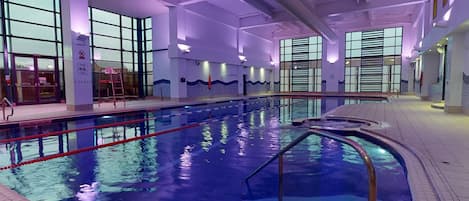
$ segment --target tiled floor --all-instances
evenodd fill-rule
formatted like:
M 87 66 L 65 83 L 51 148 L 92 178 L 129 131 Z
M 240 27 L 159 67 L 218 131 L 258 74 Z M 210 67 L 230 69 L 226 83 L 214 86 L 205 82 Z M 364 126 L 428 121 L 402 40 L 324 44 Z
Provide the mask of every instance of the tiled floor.
M 421 101 L 416 97 L 406 96 L 402 96 L 398 99 L 392 99 L 391 104 L 375 104 L 349 105 L 341 107 L 330 113 L 335 115 L 354 116 L 371 120 L 387 122 L 390 127 L 377 131 L 387 136 L 404 144 L 418 154 L 426 167 L 429 171 L 431 179 L 434 183 L 439 194 L 442 200 L 446 201 L 455 200 L 469 200 L 469 116 L 461 114 L 446 114 L 442 110 L 431 108 L 431 102 L 425 102 Z
M 379 121 L 386 122 L 390 127 L 376 131 L 402 143 L 408 147 L 419 156 L 428 171 L 436 189 L 443 201 L 460 200 L 469 200 L 469 161 L 467 157 L 469 153 L 469 116 L 460 114 L 447 114 L 440 110 L 431 108 L 431 102 L 422 102 L 417 97 L 409 96 L 402 96 L 397 99 L 392 99 L 390 103 L 383 103 L 343 106 L 330 113 L 335 115 L 352 116 Z M 95 105 L 95 111 L 79 112 L 66 111 L 66 104 L 52 104 L 36 106 L 21 106 L 16 108 L 15 115 L 10 121 L 16 121 L 35 120 L 47 118 L 59 118 L 83 115 L 87 115 L 146 109 L 153 109 L 170 106 L 181 105 L 197 102 L 212 102 L 228 100 L 227 96 L 202 100 L 188 101 L 175 101 L 145 100 L 128 102 L 126 108 L 120 105 L 116 111 L 110 103 L 99 106 Z M 2 190 L 0 185 L 0 201 L 9 199 L 1 197 Z M 8 123 L 4 121 L 0 124 Z M 409 171 L 413 167 L 408 167 Z

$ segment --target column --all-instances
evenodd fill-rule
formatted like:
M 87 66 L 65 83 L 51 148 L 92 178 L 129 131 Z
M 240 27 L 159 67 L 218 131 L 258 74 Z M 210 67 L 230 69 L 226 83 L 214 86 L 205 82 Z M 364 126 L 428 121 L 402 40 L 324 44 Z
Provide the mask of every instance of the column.
M 469 65 L 466 65 L 469 64 L 469 32 L 468 30 L 465 34 L 465 66 L 463 70 L 464 77 L 463 80 L 464 81 L 463 88 L 463 95 L 462 99 L 463 109 L 466 114 L 469 114 Z
M 153 37 L 152 36 L 153 54 L 153 81 L 153 95 L 162 98 L 169 98 L 171 95 L 170 87 L 171 83 L 170 76 L 171 69 L 169 56 L 169 52 L 168 48 L 170 39 L 169 38 L 170 33 L 169 28 L 169 13 L 166 13 L 158 15 L 152 17 Z
M 421 79 L 421 85 L 420 98 L 423 100 L 430 100 L 432 84 L 437 83 L 438 77 L 439 65 L 439 61 L 440 57 L 438 53 L 434 51 L 430 52 L 428 52 L 422 55 L 422 69 L 423 79 Z
M 445 111 L 449 113 L 453 113 L 462 112 L 462 102 L 463 80 L 463 71 L 465 64 L 465 49 L 464 45 L 465 35 L 462 33 L 455 33 L 448 37 L 447 52 L 448 50 L 447 57 L 448 55 L 447 64 L 446 80 L 445 99 Z
M 408 86 L 407 93 L 412 94 L 414 94 L 414 90 L 415 74 L 416 62 L 413 62 L 409 64 L 409 68 L 407 69 L 408 73 L 407 72 L 408 78 Z
M 322 63 L 322 80 L 326 80 L 326 92 L 342 92 L 345 90 L 344 79 L 344 72 L 345 64 L 344 66 L 345 58 L 345 32 L 341 31 L 337 31 L 338 36 L 338 40 L 333 43 L 327 40 L 323 40 Z
M 90 26 L 88 16 L 88 1 L 65 0 L 61 0 L 62 21 L 63 29 L 64 62 L 65 82 L 66 89 L 65 90 L 67 109 L 72 111 L 83 110 L 93 110 L 93 96 L 92 69 L 90 63 L 90 55 L 89 40 Z
M 185 40 L 185 33 L 184 26 L 185 28 L 185 23 L 184 19 L 185 11 L 183 7 L 175 6 L 177 7 L 169 7 L 169 47 L 170 69 L 169 76 L 171 84 L 170 83 L 171 98 L 178 98 L 178 99 L 187 97 L 187 87 L 185 73 L 186 66 L 188 61 L 180 55 L 182 54 L 178 47 L 179 42 L 184 44 Z

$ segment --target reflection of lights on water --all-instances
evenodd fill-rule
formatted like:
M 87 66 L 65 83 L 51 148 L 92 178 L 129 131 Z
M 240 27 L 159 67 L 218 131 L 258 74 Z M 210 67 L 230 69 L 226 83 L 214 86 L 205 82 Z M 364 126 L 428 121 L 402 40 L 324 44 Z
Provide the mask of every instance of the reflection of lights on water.
M 112 116 L 108 116 L 107 115 L 100 117 L 103 119 L 107 119 L 112 118 Z
M 253 126 L 255 126 L 255 120 L 254 113 L 250 113 L 250 118 L 249 122 L 250 120 L 250 125 Z
M 193 146 L 186 145 L 184 149 L 184 151 L 180 156 L 180 167 L 181 171 L 179 177 L 181 179 L 185 180 L 189 180 L 191 175 L 190 176 L 190 171 L 192 164 L 192 160 L 191 151 L 193 150 Z
M 184 106 L 185 109 L 191 108 L 191 106 Z
M 238 136 L 237 141 L 238 143 L 240 148 L 238 154 L 238 155 L 243 156 L 245 155 L 245 149 L 247 142 L 247 140 L 249 132 L 244 128 L 244 124 L 243 123 L 239 123 L 238 126 L 239 131 L 240 129 L 239 138 Z
M 260 111 L 259 115 L 260 119 L 260 125 L 258 125 L 262 127 L 265 126 L 265 111 Z
M 280 125 L 280 123 L 278 119 L 274 117 L 272 117 L 269 122 L 269 128 L 272 129 L 278 128 Z
M 208 152 L 212 144 L 212 139 L 213 141 L 211 130 L 210 132 L 210 127 L 208 125 L 204 125 L 202 133 L 204 141 L 201 142 L 202 149 L 207 152 Z
M 98 186 L 99 185 L 98 182 L 93 182 L 91 185 L 87 184 L 80 185 L 80 190 L 76 195 L 77 199 L 81 201 L 94 201 L 98 198 L 97 197 L 99 191 Z
M 227 143 L 228 135 L 229 137 L 228 129 L 226 121 L 223 121 L 221 125 L 221 137 L 220 141 L 222 144 L 226 144 Z
M 387 152 L 387 151 L 381 148 L 376 149 L 378 150 L 378 153 L 382 154 L 386 154 Z

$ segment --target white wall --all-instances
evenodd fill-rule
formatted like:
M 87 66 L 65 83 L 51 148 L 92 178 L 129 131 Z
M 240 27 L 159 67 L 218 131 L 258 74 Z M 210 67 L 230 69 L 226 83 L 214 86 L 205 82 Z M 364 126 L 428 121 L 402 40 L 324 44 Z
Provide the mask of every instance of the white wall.
M 266 74 L 273 68 L 270 63 L 270 59 L 273 54 L 274 48 L 273 42 L 255 35 L 240 30 L 236 27 L 224 20 L 207 17 L 198 13 L 179 7 L 171 7 L 169 13 L 157 16 L 153 16 L 153 47 L 156 51 L 154 53 L 154 78 L 155 82 L 164 79 L 170 80 L 171 84 L 169 89 L 171 97 L 182 98 L 187 97 L 187 84 L 194 84 L 193 82 L 198 81 L 202 84 L 208 82 L 208 75 L 210 74 L 212 82 L 225 83 L 237 81 L 238 85 L 232 95 L 237 95 L 243 91 L 238 88 L 242 87 L 242 75 L 245 73 L 252 82 L 261 81 L 270 83 L 271 76 Z M 185 53 L 179 50 L 177 44 L 184 44 L 191 47 L 189 53 Z M 239 53 L 245 55 L 248 61 L 243 63 L 238 58 Z M 222 13 L 220 17 L 230 19 L 230 14 Z M 253 65 L 255 70 L 251 72 L 248 69 Z M 186 83 L 181 82 L 181 78 L 185 78 Z M 195 95 L 191 91 L 190 95 Z M 202 91 L 199 93 L 206 93 Z

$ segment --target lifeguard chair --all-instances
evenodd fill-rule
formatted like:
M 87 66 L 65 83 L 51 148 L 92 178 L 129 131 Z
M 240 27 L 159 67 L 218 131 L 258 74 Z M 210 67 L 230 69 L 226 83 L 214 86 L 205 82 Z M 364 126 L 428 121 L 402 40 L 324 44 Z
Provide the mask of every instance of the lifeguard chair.
M 124 87 L 122 73 L 120 69 L 116 69 L 112 67 L 107 67 L 103 69 L 102 69 L 100 73 L 99 72 L 98 93 L 98 105 L 99 107 L 102 102 L 106 102 L 112 99 L 114 107 L 116 109 L 117 101 L 122 100 L 125 107 L 125 100 L 126 100 Z M 107 92 L 107 96 L 102 96 L 102 91 L 106 91 Z

